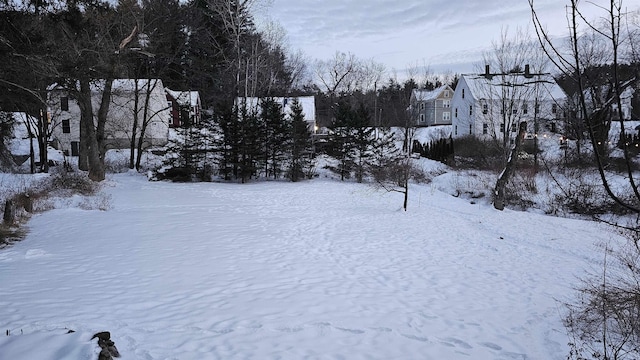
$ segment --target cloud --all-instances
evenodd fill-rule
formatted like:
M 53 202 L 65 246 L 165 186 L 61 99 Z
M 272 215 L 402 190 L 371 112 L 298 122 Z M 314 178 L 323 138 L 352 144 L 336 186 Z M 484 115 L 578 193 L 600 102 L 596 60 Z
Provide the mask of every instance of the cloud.
M 354 52 L 358 57 L 371 58 L 386 64 L 388 68 L 400 69 L 419 60 L 444 65 L 448 61 L 454 64 L 463 62 L 467 65 L 472 57 L 491 47 L 492 41 L 497 40 L 503 27 L 508 27 L 514 31 L 517 26 L 525 28 L 530 25 L 531 14 L 528 2 L 523 0 L 514 1 L 494 0 L 473 1 L 469 0 L 365 0 L 273 0 L 268 16 L 281 24 L 286 29 L 291 45 L 302 50 L 313 58 L 329 58 L 337 51 Z M 535 0 L 535 6 L 545 23 L 560 33 L 566 28 L 565 1 L 555 0 Z

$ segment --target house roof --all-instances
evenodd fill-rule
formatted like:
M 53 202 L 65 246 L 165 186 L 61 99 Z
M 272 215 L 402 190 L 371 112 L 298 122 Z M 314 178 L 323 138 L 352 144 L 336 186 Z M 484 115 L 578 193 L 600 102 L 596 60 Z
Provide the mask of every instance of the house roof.
M 166 92 L 173 98 L 182 106 L 190 106 L 194 107 L 198 105 L 200 97 L 198 91 L 175 91 L 165 87 Z
M 520 73 L 515 74 L 496 75 L 488 77 L 484 75 L 472 74 L 463 74 L 461 77 L 466 83 L 472 94 L 475 99 L 502 99 L 503 92 L 498 90 L 503 86 L 509 86 L 533 90 L 536 85 L 540 86 L 542 98 L 559 100 L 566 98 L 566 94 L 550 74 L 532 74 L 529 78 Z
M 450 88 L 448 85 L 444 85 L 440 87 L 433 90 L 415 89 L 413 89 L 412 94 L 413 97 L 415 97 L 417 101 L 428 101 L 436 99 L 443 91 Z
M 114 79 L 112 85 L 112 92 L 123 91 L 134 91 L 136 82 L 136 79 Z M 144 90 L 148 86 L 153 90 L 157 88 L 163 89 L 164 87 L 161 79 L 137 79 L 138 87 L 139 90 Z M 103 79 L 91 82 L 91 87 L 92 91 L 97 91 L 103 89 L 104 87 L 105 80 Z M 60 90 L 64 90 L 65 87 L 57 83 L 53 83 L 47 87 L 47 91 Z M 76 85 L 79 89 L 79 83 L 76 83 Z
M 301 106 L 304 114 L 305 121 L 316 121 L 315 96 L 301 96 L 299 97 L 272 97 L 272 99 L 281 105 L 284 113 L 288 114 L 292 113 L 290 109 L 293 99 L 297 99 Z M 237 98 L 239 104 L 246 100 L 247 108 L 254 110 L 259 109 L 259 105 L 262 98 L 254 97 L 249 97 L 245 98 Z

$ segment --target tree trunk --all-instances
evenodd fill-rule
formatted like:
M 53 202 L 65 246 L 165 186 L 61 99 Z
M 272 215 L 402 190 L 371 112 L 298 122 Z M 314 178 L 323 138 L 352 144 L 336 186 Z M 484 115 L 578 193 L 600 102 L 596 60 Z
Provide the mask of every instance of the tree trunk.
M 103 160 L 101 159 L 99 145 L 93 120 L 93 115 L 91 103 L 91 91 L 89 81 L 88 79 L 81 79 L 80 82 L 81 91 L 79 104 L 81 109 L 81 125 L 84 126 L 84 132 L 87 149 L 86 155 L 87 159 L 89 174 L 89 178 L 94 181 L 101 181 L 105 179 L 105 172 Z
M 526 122 L 520 122 L 518 134 L 515 140 L 515 144 L 509 156 L 506 166 L 498 178 L 494 191 L 494 208 L 498 210 L 503 210 L 505 206 L 505 187 L 513 173 L 514 173 L 517 161 L 517 156 L 520 149 L 520 146 L 526 132 L 527 126 Z
M 48 121 L 47 116 L 47 108 L 42 108 L 40 114 L 38 121 L 38 128 L 37 135 L 39 146 L 40 167 L 40 171 L 44 173 L 48 173 L 49 169 L 48 158 L 48 152 L 47 145 L 48 147 L 47 134 Z
M 133 170 L 136 166 L 134 154 L 135 154 L 136 144 L 136 136 L 138 129 L 137 129 L 139 121 L 139 88 L 138 83 L 139 81 L 136 77 L 134 87 L 134 108 L 132 130 L 130 142 L 130 151 L 129 168 Z
M 104 164 L 104 158 L 107 150 L 105 142 L 105 127 L 107 120 L 107 116 L 109 111 L 111 100 L 112 89 L 113 79 L 109 78 L 105 80 L 105 84 L 101 98 L 101 101 L 97 116 L 97 123 L 95 133 L 97 143 L 99 152 L 99 157 L 100 161 Z
M 135 169 L 139 171 L 141 166 L 141 160 L 146 132 L 148 126 L 152 120 L 151 119 L 158 114 L 149 114 L 151 94 L 153 90 L 157 85 L 158 80 L 156 79 L 153 80 L 153 86 L 150 78 L 147 81 L 145 97 L 144 102 L 143 113 L 141 125 L 138 137 L 137 152 L 136 156 Z

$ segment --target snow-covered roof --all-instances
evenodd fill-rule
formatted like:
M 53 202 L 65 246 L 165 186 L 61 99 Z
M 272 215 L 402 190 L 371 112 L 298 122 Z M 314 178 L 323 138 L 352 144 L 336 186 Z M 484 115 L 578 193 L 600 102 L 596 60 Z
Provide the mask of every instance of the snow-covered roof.
M 198 91 L 175 91 L 165 87 L 166 92 L 173 98 L 182 106 L 189 106 L 194 107 L 198 105 L 200 97 Z
M 540 95 L 542 98 L 560 100 L 566 98 L 566 94 L 550 74 L 531 74 L 528 78 L 519 72 L 512 74 L 496 75 L 488 77 L 482 74 L 464 74 L 461 76 L 468 86 L 472 94 L 475 99 L 493 99 L 497 100 L 501 99 L 503 92 L 499 90 L 503 86 L 507 86 L 515 88 L 526 88 L 532 90 L 538 85 L 541 90 Z
M 272 97 L 273 100 L 281 105 L 284 113 L 289 115 L 291 112 L 290 108 L 294 99 L 297 99 L 301 106 L 304 114 L 305 121 L 316 121 L 315 96 L 300 96 L 298 97 Z M 264 98 L 252 97 L 248 97 L 246 98 L 238 98 L 238 103 L 246 102 L 247 108 L 255 110 L 259 109 L 260 102 Z
M 449 86 L 448 85 L 444 85 L 440 87 L 433 90 L 415 89 L 413 89 L 412 93 L 413 97 L 415 97 L 417 101 L 430 101 L 435 99 L 445 90 L 449 88 Z
M 112 91 L 116 92 L 119 91 L 134 91 L 136 82 L 136 79 L 114 79 L 112 85 Z M 145 89 L 148 85 L 152 90 L 160 87 L 160 89 L 164 88 L 163 84 L 161 79 L 137 79 L 138 89 Z M 92 91 L 96 91 L 100 90 L 104 88 L 105 79 L 93 81 L 91 84 Z M 47 91 L 60 90 L 65 90 L 64 86 L 57 83 L 53 83 L 47 87 Z M 79 87 L 79 84 L 75 85 Z

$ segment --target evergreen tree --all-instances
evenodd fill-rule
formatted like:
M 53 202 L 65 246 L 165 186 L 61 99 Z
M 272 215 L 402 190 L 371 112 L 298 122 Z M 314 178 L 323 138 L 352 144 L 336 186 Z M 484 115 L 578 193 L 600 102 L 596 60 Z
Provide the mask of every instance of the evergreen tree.
M 261 129 L 263 140 L 263 154 L 265 176 L 268 177 L 278 178 L 282 171 L 289 132 L 290 125 L 283 112 L 281 105 L 272 98 L 266 98 L 261 100 L 261 111 L 260 116 L 262 125 Z
M 353 142 L 355 147 L 354 162 L 355 177 L 357 182 L 361 183 L 365 177 L 367 160 L 371 157 L 371 150 L 375 140 L 375 128 L 370 126 L 370 117 L 369 113 L 362 102 L 354 113 L 352 128 L 354 129 L 353 134 Z
M 355 146 L 352 134 L 354 130 L 351 125 L 353 122 L 354 113 L 348 103 L 342 101 L 336 108 L 334 114 L 334 119 L 330 127 L 331 132 L 326 149 L 328 155 L 338 161 L 337 167 L 329 165 L 329 170 L 339 174 L 342 181 L 349 178 L 354 165 L 355 151 Z
M 354 110 L 348 102 L 344 101 L 337 106 L 335 114 L 335 119 L 331 127 L 332 132 L 327 149 L 328 155 L 338 160 L 339 164 L 338 167 L 329 167 L 329 169 L 341 175 L 341 180 L 348 178 L 354 173 L 357 181 L 362 183 L 366 170 L 366 159 L 371 156 L 371 149 L 375 140 L 374 133 L 375 129 L 370 126 L 370 117 L 368 112 L 364 105 L 360 104 L 358 108 Z
M 298 100 L 294 99 L 290 108 L 291 110 L 290 118 L 291 118 L 289 150 L 289 167 L 287 173 L 290 180 L 294 182 L 304 178 L 305 174 L 308 174 L 313 166 L 313 145 L 310 132 L 306 122 L 302 107 Z

